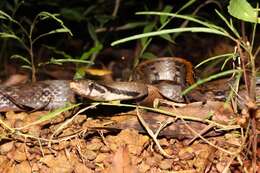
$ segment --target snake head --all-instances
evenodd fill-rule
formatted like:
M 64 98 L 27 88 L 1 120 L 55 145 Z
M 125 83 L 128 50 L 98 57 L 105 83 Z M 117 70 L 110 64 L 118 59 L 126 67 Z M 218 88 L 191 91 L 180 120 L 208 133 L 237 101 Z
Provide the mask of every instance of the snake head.
M 91 95 L 92 89 L 93 91 L 94 82 L 90 80 L 77 80 L 79 81 L 74 81 L 70 82 L 70 87 L 72 91 L 79 95 L 85 97 L 89 97 L 87 96 Z

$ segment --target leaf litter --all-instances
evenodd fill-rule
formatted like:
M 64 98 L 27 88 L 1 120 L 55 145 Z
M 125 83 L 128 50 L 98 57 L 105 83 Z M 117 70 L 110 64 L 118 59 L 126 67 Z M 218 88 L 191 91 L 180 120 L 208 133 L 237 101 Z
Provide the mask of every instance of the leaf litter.
M 248 132 L 243 130 L 238 123 L 240 117 L 232 111 L 231 107 L 222 102 L 210 101 L 206 103 L 198 102 L 188 104 L 182 107 L 172 107 L 162 106 L 153 110 L 145 110 L 141 106 L 134 110 L 112 116 L 100 117 L 102 116 L 95 117 L 87 116 L 87 112 L 82 112 L 75 117 L 71 116 L 69 112 L 62 113 L 54 118 L 38 123 L 34 123 L 42 115 L 46 114 L 46 112 L 22 113 L 7 112 L 5 116 L 1 116 L 1 122 L 6 126 L 1 126 L 0 165 L 0 172 L 17 172 L 17 170 L 24 172 L 102 172 L 110 173 L 117 172 L 133 173 L 138 172 L 221 172 L 225 170 L 232 171 L 238 169 L 246 162 L 241 160 L 243 157 L 244 146 L 249 143 L 245 140 Z M 140 123 L 140 116 L 145 124 Z M 150 129 L 150 133 L 146 132 Z

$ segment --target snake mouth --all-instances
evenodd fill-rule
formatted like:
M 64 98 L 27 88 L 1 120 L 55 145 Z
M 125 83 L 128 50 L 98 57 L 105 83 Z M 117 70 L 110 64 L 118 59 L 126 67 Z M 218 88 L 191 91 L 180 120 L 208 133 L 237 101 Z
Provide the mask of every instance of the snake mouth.
M 86 90 L 83 88 L 85 88 L 83 84 L 81 82 L 77 81 L 78 82 L 70 82 L 70 84 L 69 85 L 71 90 L 77 94 L 82 95 L 86 95 Z

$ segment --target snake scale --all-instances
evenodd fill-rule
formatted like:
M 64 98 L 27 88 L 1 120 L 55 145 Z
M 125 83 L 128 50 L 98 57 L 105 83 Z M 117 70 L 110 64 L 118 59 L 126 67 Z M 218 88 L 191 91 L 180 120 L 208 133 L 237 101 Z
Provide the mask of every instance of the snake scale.
M 168 99 L 178 102 L 184 102 L 185 98 L 181 95 L 181 91 L 188 86 L 194 83 L 193 74 L 193 68 L 191 63 L 181 58 L 164 57 L 153 60 L 149 60 L 142 63 L 136 67 L 133 73 L 133 82 L 118 82 L 94 81 L 86 79 L 77 81 L 63 80 L 51 80 L 41 81 L 34 83 L 24 84 L 10 87 L 0 86 L 0 112 L 12 111 L 35 110 L 50 110 L 65 106 L 69 102 L 74 104 L 76 100 L 74 96 L 78 95 L 92 100 L 101 101 L 123 100 L 136 99 L 146 97 L 148 93 L 148 84 L 157 87 L 161 95 Z

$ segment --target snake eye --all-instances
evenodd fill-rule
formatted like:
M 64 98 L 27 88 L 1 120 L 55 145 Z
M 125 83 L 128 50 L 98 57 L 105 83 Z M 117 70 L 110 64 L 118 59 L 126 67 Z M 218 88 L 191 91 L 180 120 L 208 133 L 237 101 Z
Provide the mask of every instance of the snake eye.
M 88 85 L 88 86 L 91 90 L 94 86 L 94 83 L 93 82 L 89 82 Z
M 88 84 L 88 88 L 85 90 L 89 90 L 87 91 L 92 92 L 93 88 L 94 90 L 94 84 L 95 86 L 94 82 L 89 82 Z

